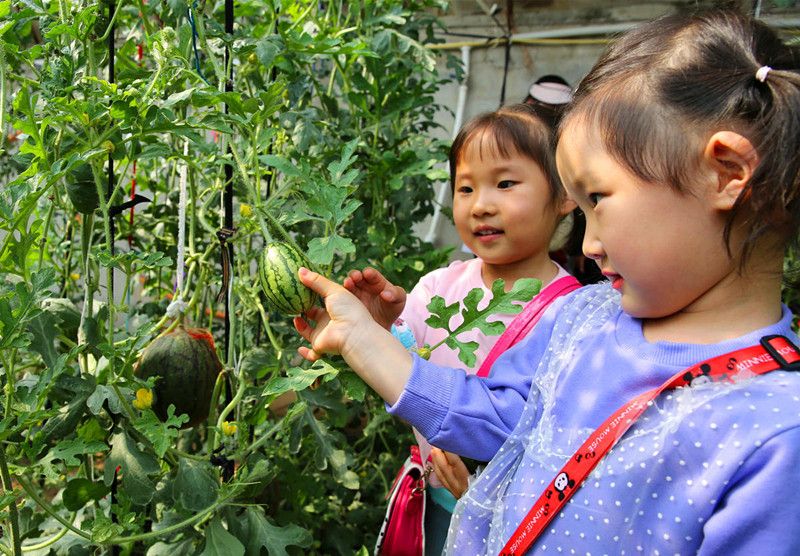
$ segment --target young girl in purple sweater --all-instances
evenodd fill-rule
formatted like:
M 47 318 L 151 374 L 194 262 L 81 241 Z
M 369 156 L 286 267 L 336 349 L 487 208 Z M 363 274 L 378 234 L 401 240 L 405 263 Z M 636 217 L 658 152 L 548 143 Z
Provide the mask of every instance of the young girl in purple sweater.
M 759 22 L 735 12 L 716 11 L 658 19 L 618 38 L 582 82 L 563 120 L 557 150 L 558 169 L 567 191 L 587 216 L 584 254 L 597 261 L 609 282 L 583 288 L 554 302 L 529 338 L 500 356 L 487 379 L 476 379 L 457 369 L 445 370 L 407 352 L 345 288 L 303 269 L 300 280 L 323 296 L 326 305 L 294 323 L 311 345 L 300 353 L 312 361 L 325 353 L 339 353 L 390 404 L 392 413 L 412 423 L 430 442 L 459 454 L 492 461 L 457 504 L 446 548 L 450 554 L 562 554 L 800 554 L 800 380 L 791 315 L 780 299 L 784 249 L 797 238 L 800 216 L 800 53 Z M 599 449 L 614 429 L 622 435 L 609 451 Z M 591 459 L 594 469 L 577 478 L 571 471 Z M 758 375 L 752 371 L 763 363 L 777 370 Z M 627 402 L 653 398 L 634 412 Z M 775 335 L 786 337 L 777 349 Z

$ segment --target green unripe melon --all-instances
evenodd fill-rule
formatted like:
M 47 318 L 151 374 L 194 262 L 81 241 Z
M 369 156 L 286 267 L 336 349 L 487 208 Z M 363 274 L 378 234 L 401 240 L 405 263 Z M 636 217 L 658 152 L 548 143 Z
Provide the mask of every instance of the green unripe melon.
M 302 284 L 298 276 L 298 271 L 301 266 L 309 266 L 303 257 L 290 243 L 275 241 L 267 244 L 261 256 L 259 267 L 259 277 L 263 291 L 272 308 L 287 315 L 297 315 L 307 312 L 318 300 L 317 294 Z

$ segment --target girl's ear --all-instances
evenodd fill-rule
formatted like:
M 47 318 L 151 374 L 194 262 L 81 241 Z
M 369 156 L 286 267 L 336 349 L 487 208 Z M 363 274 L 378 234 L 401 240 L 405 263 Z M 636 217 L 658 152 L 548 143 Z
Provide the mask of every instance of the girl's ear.
M 731 210 L 757 168 L 759 160 L 758 153 L 748 138 L 731 131 L 721 131 L 712 135 L 709 139 L 704 150 L 704 159 L 713 174 L 713 189 L 709 191 L 714 208 L 724 211 Z
M 560 205 L 559 210 L 559 215 L 563 217 L 567 215 L 577 208 L 576 202 L 570 198 L 571 197 L 566 196 Z

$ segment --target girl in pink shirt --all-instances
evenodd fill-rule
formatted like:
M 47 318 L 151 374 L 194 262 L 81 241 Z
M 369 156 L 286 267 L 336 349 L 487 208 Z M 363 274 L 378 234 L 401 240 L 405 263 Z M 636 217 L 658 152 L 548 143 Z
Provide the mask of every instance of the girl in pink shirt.
M 557 225 L 576 205 L 565 195 L 555 168 L 552 128 L 537 116 L 533 108 L 521 103 L 478 116 L 464 126 L 453 142 L 450 153 L 451 183 L 453 194 L 453 218 L 460 237 L 477 258 L 466 261 L 458 261 L 425 275 L 407 296 L 401 287 L 392 285 L 374 269 L 351 272 L 344 285 L 364 302 L 378 321 L 388 328 L 408 347 L 434 345 L 446 337 L 446 330 L 429 327 L 425 321 L 430 315 L 427 306 L 433 296 L 442 296 L 448 305 L 462 300 L 472 288 L 484 289 L 484 298 L 478 308 L 486 307 L 491 298 L 491 285 L 497 279 L 504 279 L 507 291 L 518 278 L 536 278 L 542 282 L 542 299 L 551 299 L 578 287 L 579 283 L 549 257 L 549 247 Z M 430 457 L 436 471 L 430 475 L 426 513 L 426 553 L 440 554 L 456 499 L 451 492 L 462 493 L 466 488 L 469 474 L 458 456 L 433 449 L 415 429 L 423 463 Z M 457 352 L 444 345 L 431 352 L 429 360 L 443 366 L 462 368 L 475 375 L 499 338 L 485 335 L 478 329 L 459 334 L 459 340 L 477 342 L 476 363 L 470 367 L 459 360 Z M 509 326 L 517 315 L 499 314 L 493 318 Z M 460 325 L 461 315 L 455 315 L 450 326 Z

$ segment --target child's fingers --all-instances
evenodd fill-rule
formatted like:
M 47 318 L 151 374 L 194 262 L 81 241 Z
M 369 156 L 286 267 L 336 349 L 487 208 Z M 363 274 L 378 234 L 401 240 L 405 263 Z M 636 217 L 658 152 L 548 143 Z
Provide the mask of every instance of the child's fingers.
M 450 466 L 444 454 L 444 452 L 439 449 L 434 447 L 431 452 L 431 462 L 437 475 L 444 482 L 449 479 L 450 473 Z
M 384 279 L 381 273 L 376 269 L 372 267 L 366 267 L 363 271 L 363 275 L 365 280 L 371 283 L 375 283 L 380 281 Z
M 293 324 L 298 332 L 303 338 L 311 343 L 314 331 L 314 330 L 303 317 L 298 316 L 293 318 Z M 319 359 L 321 355 L 316 352 L 312 349 L 301 345 L 297 350 L 302 357 L 307 360 L 313 362 Z
M 298 272 L 299 280 L 306 286 L 325 298 L 340 290 L 344 289 L 343 287 L 319 274 L 304 267 L 301 267 Z
M 327 315 L 327 311 L 322 307 L 314 306 L 304 313 L 304 318 L 313 320 L 314 321 L 319 321 Z
M 441 450 L 440 450 L 449 465 L 454 466 L 458 465 L 458 464 L 463 462 L 459 456 L 453 453 Z
M 385 301 L 389 303 L 404 303 L 406 296 L 405 290 L 398 286 L 394 286 L 390 285 L 390 286 L 380 292 L 380 297 Z
M 313 330 L 309 324 L 301 317 L 298 316 L 293 318 L 293 323 L 298 333 L 307 341 L 311 341 L 311 335 Z
M 347 279 L 353 282 L 354 285 L 358 285 L 364 278 L 362 272 L 358 270 L 354 269 L 349 272 Z
M 305 359 L 311 362 L 317 361 L 321 357 L 314 350 L 307 347 L 301 346 L 297 350 L 300 355 Z
M 431 463 L 436 474 L 443 486 L 454 495 L 459 492 L 457 485 L 452 474 L 452 470 L 443 452 L 437 448 L 433 448 L 431 452 Z
M 440 450 L 441 454 L 440 458 L 446 463 L 442 465 L 442 469 L 446 469 L 447 483 L 447 487 L 456 498 L 460 498 L 467 489 L 469 484 L 469 478 L 470 474 L 461 457 L 456 454 Z

